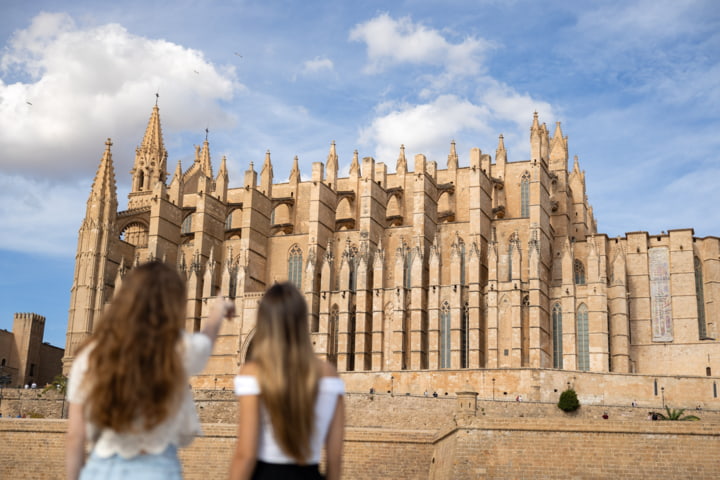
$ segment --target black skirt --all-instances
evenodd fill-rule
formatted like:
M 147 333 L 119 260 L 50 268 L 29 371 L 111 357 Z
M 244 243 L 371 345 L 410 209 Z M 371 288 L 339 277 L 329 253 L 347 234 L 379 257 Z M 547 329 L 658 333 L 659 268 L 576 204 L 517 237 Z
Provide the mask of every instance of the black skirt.
M 252 480 L 325 480 L 324 476 L 320 474 L 318 464 L 312 465 L 280 464 L 268 463 L 258 460 L 252 476 Z

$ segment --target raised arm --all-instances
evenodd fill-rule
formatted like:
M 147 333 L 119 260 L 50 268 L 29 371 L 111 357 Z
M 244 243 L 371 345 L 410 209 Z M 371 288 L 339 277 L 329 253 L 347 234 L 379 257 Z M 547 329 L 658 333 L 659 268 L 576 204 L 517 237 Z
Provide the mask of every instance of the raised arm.
M 224 318 L 231 319 L 235 313 L 235 308 L 233 302 L 222 297 L 218 296 L 211 301 L 208 317 L 202 332 L 209 337 L 212 343 L 215 342 L 221 323 Z

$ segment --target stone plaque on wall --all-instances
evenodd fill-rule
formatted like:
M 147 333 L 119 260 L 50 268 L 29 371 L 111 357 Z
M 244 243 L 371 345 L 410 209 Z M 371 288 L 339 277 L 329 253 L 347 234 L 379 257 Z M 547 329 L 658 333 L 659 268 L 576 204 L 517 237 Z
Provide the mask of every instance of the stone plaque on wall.
M 661 341 L 665 342 L 673 340 L 672 329 L 672 310 L 670 286 L 669 257 L 669 253 L 666 247 L 649 248 L 648 254 L 649 260 L 649 272 L 652 320 L 652 329 L 653 341 Z

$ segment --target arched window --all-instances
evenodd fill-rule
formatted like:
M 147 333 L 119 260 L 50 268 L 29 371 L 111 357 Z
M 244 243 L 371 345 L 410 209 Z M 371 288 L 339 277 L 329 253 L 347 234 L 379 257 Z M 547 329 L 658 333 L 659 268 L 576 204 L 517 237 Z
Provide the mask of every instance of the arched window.
M 185 217 L 182 223 L 181 228 L 181 234 L 183 235 L 192 233 L 192 214 L 189 214 L 189 215 Z
M 574 281 L 576 285 L 585 285 L 586 282 L 585 277 L 585 269 L 583 263 L 579 260 L 574 260 Z
M 292 282 L 298 289 L 301 289 L 302 273 L 302 251 L 298 245 L 294 244 L 289 251 L 288 260 L 288 281 Z
M 225 225 L 225 230 L 227 231 L 232 229 L 232 213 L 231 213 L 226 216 Z
M 563 369 L 563 356 L 562 333 L 562 310 L 560 304 L 556 303 L 553 307 L 552 312 L 553 338 L 553 367 L 557 369 Z
M 694 257 L 694 268 L 695 278 L 696 296 L 698 316 L 698 324 L 699 338 L 702 340 L 707 338 L 707 332 L 705 314 L 704 289 L 703 279 L 702 262 L 698 257 Z
M 589 354 L 589 337 L 588 314 L 588 310 L 585 304 L 581 304 L 577 311 L 577 364 L 578 370 L 587 371 L 590 369 Z
M 461 285 L 465 285 L 466 281 L 465 276 L 465 245 L 463 239 L 458 239 L 458 249 L 460 257 L 460 281 Z
M 440 368 L 450 368 L 451 364 L 451 322 L 450 305 L 446 300 L 441 306 L 440 317 L 440 364 Z
M 529 218 L 529 183 L 530 177 L 528 172 L 525 172 L 521 179 L 521 217 L 525 218 Z

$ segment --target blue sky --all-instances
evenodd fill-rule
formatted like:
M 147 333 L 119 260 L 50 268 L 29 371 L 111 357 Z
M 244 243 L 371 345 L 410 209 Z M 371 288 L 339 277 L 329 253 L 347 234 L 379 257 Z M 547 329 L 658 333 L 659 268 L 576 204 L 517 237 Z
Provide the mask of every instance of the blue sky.
M 394 169 L 400 143 L 410 156 L 421 152 L 444 167 L 451 140 L 456 140 L 461 165 L 466 165 L 471 147 L 493 154 L 502 133 L 512 161 L 529 158 L 529 130 L 534 110 L 553 132 L 557 120 L 586 173 L 587 193 L 601 232 L 613 236 L 632 231 L 658 232 L 691 227 L 699 237 L 720 235 L 718 179 L 720 175 L 720 11 L 714 0 L 563 1 L 547 2 L 517 0 L 369 1 L 174 0 L 170 1 L 0 1 L 0 328 L 11 329 L 13 312 L 33 311 L 47 317 L 45 341 L 64 347 L 77 233 L 106 137 L 112 137 L 120 208 L 126 208 L 129 172 L 157 93 L 171 174 L 179 160 L 186 169 L 208 129 L 214 167 L 227 155 L 231 186 L 238 186 L 250 161 L 261 165 L 266 149 L 271 151 L 276 180 L 287 178 L 294 155 L 298 155 L 303 176 L 309 175 L 312 162 L 325 161 L 330 143 L 336 141 L 341 170 L 347 171 L 354 149 Z

